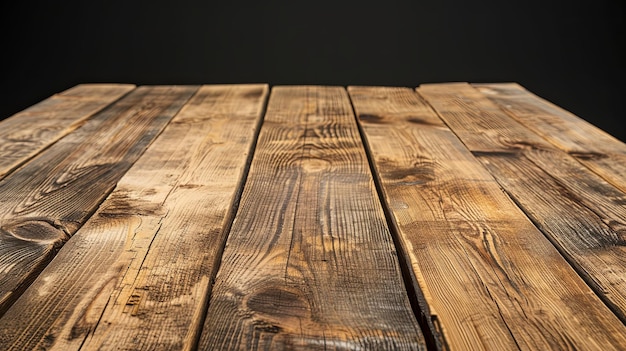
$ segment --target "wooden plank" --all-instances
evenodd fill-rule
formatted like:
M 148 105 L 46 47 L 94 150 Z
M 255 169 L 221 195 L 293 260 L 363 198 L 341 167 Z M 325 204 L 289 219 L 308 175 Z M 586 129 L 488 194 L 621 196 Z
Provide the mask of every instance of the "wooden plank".
M 0 122 L 0 179 L 44 149 L 80 126 L 90 117 L 132 90 L 136 86 L 127 84 L 82 84 L 55 95 L 35 105 Z
M 116 188 L 94 215 L 63 248 L 55 259 L 0 321 L 0 345 L 5 349 L 23 350 L 40 348 L 66 350 L 121 349 L 162 350 L 193 349 L 201 329 L 210 288 L 228 229 L 232 220 L 250 152 L 256 135 L 268 89 L 265 85 L 219 85 L 202 87 L 144 154 L 123 177 Z
M 488 98 L 499 106 L 513 118 L 560 149 L 565 151 L 591 170 L 622 191 L 626 193 L 626 145 L 617 139 L 589 123 L 569 112 L 529 92 L 519 85 L 511 83 L 473 85 Z
M 623 235 L 626 225 L 626 195 L 583 166 L 566 153 L 559 150 L 506 114 L 477 90 L 466 84 L 424 85 L 418 90 L 438 112 L 448 125 L 473 153 L 478 157 L 499 183 L 554 244 L 585 280 L 622 321 L 626 323 L 626 242 Z
M 199 349 L 225 350 L 244 349 L 352 349 L 403 350 L 424 348 L 424 341 L 404 288 L 395 250 L 376 192 L 368 164 L 345 90 L 339 87 L 274 87 L 238 213 L 229 236 L 212 295 Z
M 363 129 L 366 143 L 372 155 L 382 192 L 400 236 L 402 251 L 408 255 L 413 272 L 444 335 L 445 342 L 451 350 L 568 349 L 618 349 L 626 344 L 626 328 L 594 294 L 551 244 L 516 205 L 503 193 L 495 180 L 416 93 L 407 88 L 348 87 L 354 107 Z
M 0 181 L 0 315 L 14 301 L 53 257 L 61 246 L 85 221 L 110 192 L 121 177 L 197 89 L 196 87 L 139 87 L 125 97 L 87 121 L 84 125 L 56 143 L 23 166 Z

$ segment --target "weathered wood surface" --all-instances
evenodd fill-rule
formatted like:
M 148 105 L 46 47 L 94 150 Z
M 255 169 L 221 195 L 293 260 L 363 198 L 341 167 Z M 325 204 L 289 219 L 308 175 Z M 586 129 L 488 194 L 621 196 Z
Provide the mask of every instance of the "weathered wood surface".
M 587 282 L 622 321 L 626 323 L 626 208 L 626 195 L 583 166 L 565 152 L 559 150 L 506 114 L 477 90 L 466 84 L 424 85 L 418 90 L 473 153 L 489 170 L 503 187 L 534 222 L 550 239 Z
M 0 179 L 32 157 L 44 149 L 80 126 L 91 116 L 132 90 L 136 86 L 127 84 L 82 84 L 74 87 L 51 97 L 15 115 L 0 122 Z
M 430 309 L 443 333 L 445 345 L 453 350 L 568 349 L 573 348 L 595 350 L 619 349 L 626 345 L 626 329 L 569 265 L 552 245 L 517 206 L 509 199 L 489 172 L 481 165 L 427 104 L 412 90 L 400 88 L 349 87 L 349 91 L 380 181 L 383 198 L 399 231 L 402 250 L 406 255 Z M 483 121 L 472 116 L 472 123 L 480 125 Z M 451 113 L 448 107 L 443 114 Z
M 196 87 L 141 87 L 91 118 L 80 128 L 60 140 L 26 164 L 0 181 L 0 314 L 5 312 L 8 307 L 54 256 L 59 249 L 97 208 L 125 172 L 137 159 L 194 92 Z
M 274 87 L 241 203 L 226 245 L 221 268 L 217 276 L 199 348 L 215 350 L 265 349 L 350 350 L 364 349 L 389 350 L 423 349 L 425 343 L 405 292 L 394 246 L 377 195 L 347 94 L 342 87 Z
M 626 349 L 626 196 L 623 186 L 625 145 L 572 115 L 513 84 L 468 85 L 467 83 L 424 85 L 416 91 L 407 88 L 343 87 L 274 87 L 270 95 L 266 85 L 164 86 L 84 85 L 65 91 L 0 123 L 0 350 L 230 350 L 283 349 L 388 350 Z
M 581 163 L 602 177 L 623 192 L 626 192 L 626 145 L 605 132 L 567 111 L 529 92 L 519 85 L 512 83 L 502 84 L 491 84 L 473 85 L 482 93 L 497 104 L 511 116 L 534 132 L 541 136 L 558 148 L 567 152 Z
M 166 350 L 191 349 L 196 344 L 202 325 L 210 288 L 221 253 L 226 233 L 231 223 L 268 89 L 266 85 L 238 85 L 234 86 L 204 86 L 192 98 L 142 157 L 123 177 L 116 188 L 95 214 L 79 231 L 0 322 L 0 348 L 14 350 L 38 349 L 79 350 L 113 350 L 117 349 Z

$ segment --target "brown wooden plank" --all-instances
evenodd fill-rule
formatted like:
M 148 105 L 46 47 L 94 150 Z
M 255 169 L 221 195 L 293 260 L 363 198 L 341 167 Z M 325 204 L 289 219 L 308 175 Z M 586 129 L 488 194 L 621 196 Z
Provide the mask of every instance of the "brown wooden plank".
M 218 85 L 202 87 L 144 154 L 122 178 L 116 188 L 94 215 L 63 248 L 55 259 L 0 321 L 0 348 L 18 350 L 48 348 L 63 350 L 121 349 L 162 350 L 191 349 L 196 343 L 201 329 L 211 282 L 235 208 L 268 89 L 266 85 Z
M 488 98 L 499 106 L 512 117 L 545 139 L 558 148 L 567 152 L 581 163 L 622 191 L 626 193 L 626 144 L 571 113 L 531 93 L 522 87 L 514 83 L 473 85 Z
M 85 120 L 132 90 L 136 86 L 128 84 L 82 84 L 55 95 L 35 105 L 0 122 L 0 179 L 44 149 L 83 124 Z
M 351 349 L 402 350 L 424 348 L 424 341 L 404 288 L 395 250 L 373 182 L 364 150 L 345 90 L 339 87 L 274 87 L 239 209 L 227 242 L 220 270 L 217 276 L 199 348 L 208 350 L 259 349 Z
M 52 258 L 63 244 L 86 220 L 114 187 L 116 183 L 195 91 L 197 87 L 139 87 L 125 97 L 88 120 L 83 126 L 56 143 L 23 166 L 0 181 L 0 313 L 4 312 Z
M 506 114 L 477 90 L 466 84 L 424 85 L 418 90 L 473 153 L 477 156 L 503 187 L 556 246 L 585 280 L 622 321 L 626 323 L 626 242 L 623 235 L 626 225 L 626 195 L 583 166 L 566 153 L 557 149 Z
M 443 332 L 445 341 L 450 350 L 569 349 L 618 349 L 626 344 L 626 328 L 595 295 L 552 245 L 524 214 L 501 190 L 497 182 L 418 95 L 407 88 L 350 87 L 349 91 L 376 168 L 384 198 L 399 232 L 403 250 L 410 257 L 409 262 L 431 309 Z

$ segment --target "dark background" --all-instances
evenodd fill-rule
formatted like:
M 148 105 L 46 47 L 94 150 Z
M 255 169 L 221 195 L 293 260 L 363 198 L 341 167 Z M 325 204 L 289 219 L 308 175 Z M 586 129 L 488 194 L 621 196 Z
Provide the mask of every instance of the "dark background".
M 624 0 L 566 1 L 507 1 L 395 0 L 347 2 L 335 1 L 245 2 L 237 1 L 73 1 L 7 2 L 0 6 L 2 33 L 2 98 L 0 120 L 55 93 L 80 83 L 113 82 L 143 84 L 245 83 L 265 82 L 272 84 L 390 85 L 414 87 L 422 83 L 457 81 L 482 82 L 518 82 L 533 92 L 571 111 L 626 142 L 625 103 L 625 58 Z

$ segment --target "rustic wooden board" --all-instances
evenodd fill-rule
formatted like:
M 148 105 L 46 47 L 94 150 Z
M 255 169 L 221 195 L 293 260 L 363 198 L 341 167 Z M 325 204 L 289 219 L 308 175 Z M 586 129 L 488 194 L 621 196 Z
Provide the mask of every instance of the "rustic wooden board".
M 108 108 L 92 117 L 80 128 L 60 140 L 26 164 L 0 181 L 0 315 L 11 304 L 53 257 L 66 240 L 82 225 L 114 187 L 116 183 L 195 91 L 196 87 L 140 87 Z
M 424 341 L 404 288 L 392 238 L 386 224 L 348 98 L 344 89 L 339 87 L 275 87 L 272 91 L 266 116 L 239 209 L 227 242 L 220 270 L 217 275 L 199 348 L 215 350 L 254 349 L 351 349 L 402 350 L 424 348 Z
M 594 290 L 622 321 L 626 323 L 626 242 L 624 236 L 626 225 L 626 195 L 583 166 L 563 151 L 557 150 L 543 139 L 507 115 L 477 90 L 466 84 L 437 85 L 420 86 L 419 91 L 472 152 L 481 160 L 502 186 L 555 245 Z
M 567 152 L 581 163 L 624 192 L 626 192 L 626 145 L 617 139 L 582 119 L 563 109 L 529 92 L 519 85 L 512 83 L 473 85 L 488 98 L 498 105 L 512 117 L 551 143 L 558 148 Z
M 211 280 L 214 276 L 225 238 L 233 216 L 268 90 L 266 85 L 218 85 L 202 87 L 144 154 L 123 177 L 116 188 L 93 216 L 64 247 L 56 258 L 0 321 L 0 346 L 19 350 L 40 348 L 66 350 L 124 349 L 159 350 L 191 349 L 197 342 L 207 304 Z
M 127 84 L 82 84 L 74 87 L 51 97 L 15 115 L 0 122 L 0 179 L 44 149 L 80 126 L 90 117 L 124 95 L 131 91 L 136 86 Z
M 617 349 L 626 344 L 626 329 L 595 295 L 552 245 L 503 192 L 495 180 L 419 96 L 409 89 L 393 88 L 349 87 L 349 91 L 379 178 L 383 195 L 400 235 L 403 251 L 407 254 L 416 278 L 443 332 L 446 345 L 452 350 L 567 349 Z

